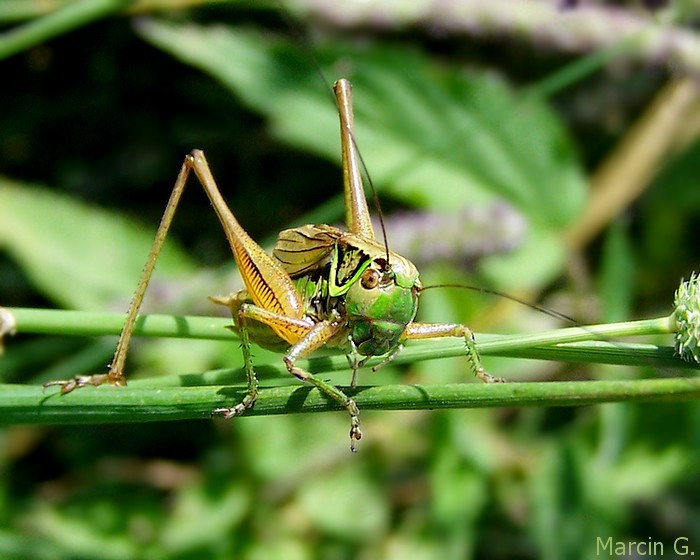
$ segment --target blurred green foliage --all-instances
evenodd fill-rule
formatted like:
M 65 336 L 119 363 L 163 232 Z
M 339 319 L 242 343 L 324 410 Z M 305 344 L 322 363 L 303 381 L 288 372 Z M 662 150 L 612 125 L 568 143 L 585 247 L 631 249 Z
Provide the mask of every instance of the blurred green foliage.
M 0 305 L 124 310 L 182 158 L 194 146 L 204 150 L 231 207 L 254 238 L 272 240 L 279 229 L 311 219 L 330 223 L 341 220 L 339 146 L 334 102 L 314 66 L 316 60 L 327 80 L 346 74 L 354 83 L 358 143 L 386 213 L 403 208 L 452 212 L 505 199 L 528 220 L 528 235 L 516 251 L 482 259 L 471 269 L 437 262 L 423 270 L 426 282 L 462 282 L 539 295 L 587 312 L 604 304 L 599 316 L 611 319 L 667 313 L 674 285 L 697 263 L 699 145 L 697 141 L 661 170 L 650 190 L 577 259 L 578 267 L 567 267 L 562 232 L 582 213 L 586 179 L 656 93 L 665 77 L 660 71 L 632 66 L 605 67 L 545 100 L 525 90 L 575 61 L 513 40 L 492 41 L 434 36 L 419 30 L 337 32 L 311 20 L 298 20 L 312 47 L 305 51 L 294 28 L 274 8 L 254 9 L 242 2 L 214 3 L 195 9 L 103 19 L 3 60 L 0 131 Z M 687 536 L 700 552 L 698 452 L 700 425 L 696 402 L 647 405 L 616 404 L 584 409 L 483 410 L 363 413 L 366 437 L 357 456 L 347 452 L 346 419 L 342 414 L 251 418 L 211 422 L 41 428 L 7 427 L 0 432 L 0 557 L 45 559 L 208 558 L 592 558 L 599 538 L 664 542 L 670 559 L 673 539 Z M 220 228 L 204 196 L 192 185 L 180 210 L 148 304 L 161 312 L 209 311 L 205 296 L 237 289 Z M 10 341 L 0 366 L 3 381 L 35 382 L 99 370 L 110 360 L 111 342 L 23 336 Z M 466 321 L 477 330 L 535 330 L 550 319 L 479 295 L 433 291 L 423 296 L 421 317 L 432 321 Z M 238 348 L 207 341 L 149 341 L 136 347 L 129 371 L 134 375 L 189 372 L 240 363 Z M 489 362 L 487 369 L 514 379 L 665 375 L 603 367 L 586 372 L 565 364 L 559 369 L 510 360 Z M 464 380 L 465 360 L 449 360 L 364 374 L 361 383 Z M 260 364 L 280 357 L 258 350 Z

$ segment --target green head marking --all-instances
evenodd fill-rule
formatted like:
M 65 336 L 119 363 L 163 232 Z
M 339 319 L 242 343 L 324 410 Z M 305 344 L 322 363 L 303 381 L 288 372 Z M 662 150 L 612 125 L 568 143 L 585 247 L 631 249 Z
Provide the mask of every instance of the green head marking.
M 342 258 L 340 255 L 341 250 L 337 243 L 333 249 L 332 254 L 329 281 L 329 295 L 332 297 L 338 297 L 346 294 L 350 289 L 360 278 L 372 262 L 363 251 L 353 248 L 343 252 Z
M 415 318 L 420 287 L 419 274 L 414 264 L 399 255 L 391 253 L 389 263 L 384 255 L 373 258 L 365 268 L 357 281 L 353 283 L 347 291 L 345 301 L 346 315 L 350 329 L 350 335 L 360 354 L 367 356 L 381 355 L 390 351 L 398 345 L 406 327 Z

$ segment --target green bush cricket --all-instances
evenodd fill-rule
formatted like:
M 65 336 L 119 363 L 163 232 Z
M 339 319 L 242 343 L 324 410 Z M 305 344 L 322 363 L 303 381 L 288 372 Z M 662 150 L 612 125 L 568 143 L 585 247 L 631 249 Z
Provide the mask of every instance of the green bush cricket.
M 270 257 L 242 228 L 222 197 L 202 151 L 194 150 L 186 156 L 161 221 L 144 270 L 130 306 L 108 373 L 47 383 L 61 386 L 62 394 L 87 385 L 126 385 L 124 366 L 135 322 L 159 253 L 190 173 L 194 172 L 210 200 L 221 222 L 246 288 L 227 297 L 211 297 L 213 302 L 227 306 L 233 315 L 233 330 L 240 335 L 248 392 L 243 400 L 231 407 L 213 409 L 212 414 L 231 418 L 242 414 L 256 402 L 258 387 L 251 351 L 251 343 L 284 352 L 283 360 L 290 374 L 311 384 L 349 412 L 351 450 L 362 436 L 357 405 L 342 390 L 297 366 L 296 362 L 323 347 L 336 348 L 345 353 L 353 370 L 352 387 L 356 381 L 357 370 L 370 356 L 384 357 L 375 369 L 392 360 L 401 350 L 406 340 L 441 337 L 459 337 L 465 340 L 467 357 L 476 376 L 485 382 L 502 382 L 484 371 L 471 331 L 466 325 L 451 323 L 423 323 L 415 321 L 422 286 L 415 265 L 376 239 L 364 193 L 359 154 L 354 141 L 351 86 L 349 80 L 339 79 L 334 86 L 340 118 L 341 145 L 347 231 L 327 225 L 307 225 L 282 231 Z

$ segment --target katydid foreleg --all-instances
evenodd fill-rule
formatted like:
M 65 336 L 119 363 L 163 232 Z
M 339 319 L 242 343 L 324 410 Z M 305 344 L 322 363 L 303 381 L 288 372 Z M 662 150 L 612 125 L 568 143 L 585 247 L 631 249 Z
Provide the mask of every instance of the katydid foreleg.
M 341 404 L 349 412 L 351 423 L 350 433 L 351 451 L 355 451 L 355 442 L 361 439 L 362 433 L 360 429 L 359 410 L 355 402 L 339 389 L 297 366 L 295 360 L 308 356 L 336 335 L 342 331 L 344 326 L 341 321 L 331 321 L 327 320 L 316 324 L 306 337 L 292 347 L 283 359 L 290 373 L 303 381 L 309 382 L 326 395 Z
M 404 339 L 415 339 L 457 337 L 464 339 L 466 345 L 467 355 L 475 375 L 481 380 L 486 383 L 500 383 L 507 382 L 506 379 L 493 376 L 484 370 L 475 342 L 473 332 L 465 325 L 457 323 L 429 323 L 413 322 L 406 326 L 404 333 Z

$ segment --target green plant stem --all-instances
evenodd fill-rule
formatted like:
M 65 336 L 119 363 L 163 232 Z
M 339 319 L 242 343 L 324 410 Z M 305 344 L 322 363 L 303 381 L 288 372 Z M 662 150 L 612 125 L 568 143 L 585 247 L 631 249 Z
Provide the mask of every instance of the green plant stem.
M 575 406 L 606 402 L 633 401 L 641 402 L 700 399 L 700 377 L 625 381 L 554 382 L 546 383 L 515 383 L 488 385 L 477 383 L 433 385 L 398 385 L 361 387 L 343 390 L 353 397 L 361 409 L 402 410 L 518 406 Z M 135 382 L 124 388 L 103 387 L 82 389 L 62 396 L 53 390 L 43 391 L 40 386 L 0 385 L 3 405 L 0 409 L 0 424 L 30 424 L 136 422 L 209 418 L 212 408 L 239 402 L 246 392 L 242 387 L 218 386 L 167 388 L 144 388 Z M 245 415 L 264 415 L 339 410 L 338 406 L 307 385 L 298 385 L 261 389 L 257 404 Z
M 653 319 L 559 329 L 537 333 L 508 335 L 477 335 L 477 342 L 480 353 L 485 356 L 492 355 L 576 362 L 648 365 L 659 367 L 697 367 L 676 358 L 672 347 L 607 342 L 613 337 L 635 336 L 673 333 L 673 320 L 670 316 Z M 19 333 L 91 336 L 118 335 L 124 323 L 124 315 L 120 313 L 99 313 L 43 309 L 17 308 L 4 308 L 12 315 Z M 237 341 L 236 335 L 227 328 L 231 325 L 231 318 L 158 315 L 143 315 L 136 322 L 134 336 L 226 340 Z M 399 363 L 464 355 L 464 343 L 459 339 L 450 338 L 419 341 L 411 341 L 394 362 Z M 347 362 L 343 356 L 330 356 L 308 360 L 312 372 L 347 369 Z M 278 369 L 277 376 L 287 376 L 284 368 L 275 363 L 271 368 Z M 368 360 L 368 366 L 376 364 L 380 359 Z
M 82 0 L 77 1 L 13 29 L 0 34 L 0 60 L 5 59 L 22 51 L 96 20 L 121 10 L 134 0 Z
M 118 336 L 125 322 L 125 313 L 100 313 L 92 312 L 26 308 L 3 308 L 15 318 L 17 332 L 42 334 L 90 336 Z M 223 340 L 237 340 L 236 335 L 226 328 L 232 324 L 231 318 L 163 315 L 141 315 L 135 324 L 134 336 Z
M 18 332 L 26 333 L 76 335 L 85 336 L 118 335 L 124 323 L 125 317 L 124 313 L 103 313 L 44 309 L 8 307 L 4 309 L 14 317 Z M 512 347 L 536 346 L 619 337 L 675 333 L 675 328 L 672 316 L 651 319 L 595 325 L 579 326 L 517 336 L 517 342 L 510 343 Z M 231 325 L 231 318 L 221 317 L 182 316 L 152 314 L 140 316 L 135 327 L 134 336 L 230 340 L 238 337 L 226 328 Z M 486 349 L 492 346 L 497 346 L 501 349 L 506 349 L 508 344 L 494 340 L 480 342 L 480 348 Z M 499 336 L 498 340 L 509 338 Z

